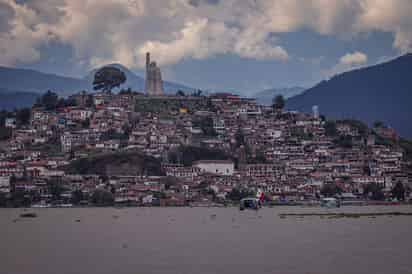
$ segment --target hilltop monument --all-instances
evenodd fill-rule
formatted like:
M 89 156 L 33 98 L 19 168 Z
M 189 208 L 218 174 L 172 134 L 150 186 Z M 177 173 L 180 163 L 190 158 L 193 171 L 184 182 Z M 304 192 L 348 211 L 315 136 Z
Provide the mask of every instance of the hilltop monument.
M 150 59 L 150 52 L 146 53 L 146 66 L 145 87 L 145 93 L 151 96 L 158 96 L 163 95 L 163 83 L 160 69 L 157 65 L 156 62 L 151 62 Z

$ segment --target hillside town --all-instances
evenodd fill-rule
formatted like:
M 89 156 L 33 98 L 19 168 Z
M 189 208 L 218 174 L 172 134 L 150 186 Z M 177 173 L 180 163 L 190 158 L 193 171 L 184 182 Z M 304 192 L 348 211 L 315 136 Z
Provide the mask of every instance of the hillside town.
M 275 97 L 272 106 L 258 105 L 255 100 L 230 93 L 216 93 L 204 94 L 200 91 L 191 93 L 180 91 L 172 95 L 164 95 L 160 70 L 147 56 L 148 81 L 145 92 L 128 89 L 115 93 L 108 90 L 93 92 L 82 91 L 66 98 L 59 97 L 56 93 L 49 91 L 39 98 L 33 108 L 1 113 L 0 123 L 0 206 L 26 206 L 40 207 L 57 206 L 212 206 L 236 204 L 241 198 L 263 193 L 266 205 L 299 204 L 317 204 L 322 197 L 335 197 L 349 204 L 409 202 L 412 178 L 410 146 L 390 127 L 378 121 L 371 128 L 359 121 L 350 119 L 330 120 L 320 115 L 321 110 L 315 105 L 311 114 L 285 110 L 282 96 Z

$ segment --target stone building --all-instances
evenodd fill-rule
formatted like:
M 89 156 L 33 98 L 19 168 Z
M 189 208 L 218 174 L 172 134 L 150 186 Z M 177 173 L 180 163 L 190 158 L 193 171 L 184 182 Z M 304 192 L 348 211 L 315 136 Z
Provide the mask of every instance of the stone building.
M 150 59 L 150 53 L 146 53 L 146 71 L 145 86 L 145 90 L 146 94 L 153 96 L 158 96 L 163 95 L 163 83 L 160 69 L 157 65 L 156 62 L 151 62 Z

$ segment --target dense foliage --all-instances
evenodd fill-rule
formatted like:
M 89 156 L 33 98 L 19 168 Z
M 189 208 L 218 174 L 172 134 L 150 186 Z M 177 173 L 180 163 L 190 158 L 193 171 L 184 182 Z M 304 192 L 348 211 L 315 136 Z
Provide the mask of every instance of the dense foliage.
M 110 175 L 122 174 L 125 175 L 138 175 L 159 176 L 164 174 L 162 173 L 160 161 L 152 157 L 144 155 L 138 152 L 117 152 L 115 153 L 108 153 L 86 158 L 82 158 L 71 162 L 66 171 L 71 174 L 87 174 Z
M 110 92 L 113 88 L 118 87 L 122 84 L 126 82 L 126 77 L 125 73 L 121 70 L 115 67 L 107 66 L 109 67 L 104 67 L 98 70 L 95 74 L 93 84 L 93 89 L 96 90 L 102 90 L 108 92 Z
M 180 163 L 186 166 L 191 166 L 193 162 L 200 160 L 226 160 L 230 158 L 226 153 L 220 150 L 209 149 L 200 147 L 190 146 L 181 146 L 178 150 L 169 153 L 169 160 L 173 163 Z

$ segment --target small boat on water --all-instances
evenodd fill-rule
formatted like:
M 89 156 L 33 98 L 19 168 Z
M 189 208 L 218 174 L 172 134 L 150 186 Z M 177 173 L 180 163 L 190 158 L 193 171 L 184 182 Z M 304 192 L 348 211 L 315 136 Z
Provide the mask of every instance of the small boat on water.
M 338 199 L 334 198 L 322 198 L 321 201 L 321 207 L 332 208 L 339 208 L 340 206 L 340 201 Z
M 49 204 L 35 204 L 31 205 L 31 208 L 49 208 L 52 206 Z
M 240 204 L 240 210 L 251 209 L 258 210 L 260 208 L 260 204 L 258 199 L 254 198 L 243 198 L 245 199 L 241 199 Z

